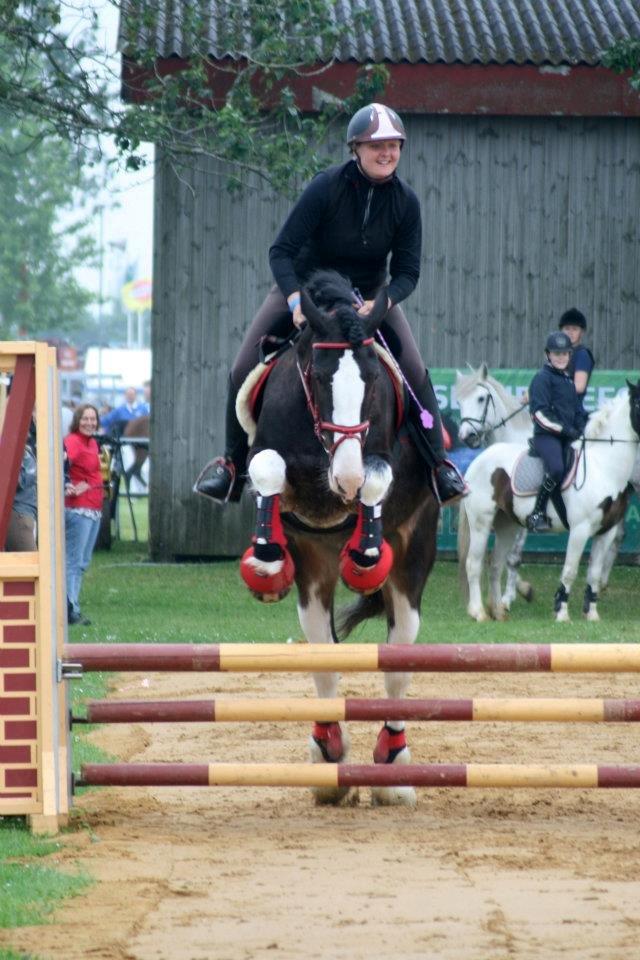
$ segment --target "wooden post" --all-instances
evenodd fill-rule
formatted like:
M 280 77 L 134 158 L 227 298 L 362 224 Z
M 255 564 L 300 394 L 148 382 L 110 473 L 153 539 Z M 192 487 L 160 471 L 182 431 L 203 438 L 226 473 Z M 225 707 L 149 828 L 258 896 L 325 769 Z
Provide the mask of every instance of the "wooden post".
M 56 351 L 45 343 L 26 342 L 0 343 L 0 371 L 34 370 L 37 465 L 38 546 L 36 552 L 12 553 L 0 552 L 0 690 L 2 694 L 0 713 L 0 815 L 26 815 L 34 832 L 54 832 L 67 821 L 69 806 L 69 779 L 66 721 L 66 699 L 64 686 L 58 679 L 58 663 L 62 657 L 66 626 L 66 606 L 64 580 L 62 460 Z M 7 405 L 3 436 L 17 436 L 31 417 L 34 402 L 23 374 L 17 381 L 24 386 L 14 394 L 16 379 Z M 28 410 L 15 404 L 20 396 Z M 26 430 L 19 449 L 21 459 Z

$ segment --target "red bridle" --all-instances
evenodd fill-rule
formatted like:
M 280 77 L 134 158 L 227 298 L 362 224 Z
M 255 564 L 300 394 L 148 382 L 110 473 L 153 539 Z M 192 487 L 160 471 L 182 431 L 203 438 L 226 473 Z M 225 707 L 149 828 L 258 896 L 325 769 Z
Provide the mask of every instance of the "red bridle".
M 298 369 L 305 394 L 308 408 L 313 419 L 315 435 L 329 456 L 332 457 L 341 443 L 348 439 L 358 439 L 363 448 L 370 425 L 370 420 L 351 426 L 335 424 L 321 419 L 318 407 L 314 400 L 311 385 L 311 364 L 303 371 L 298 362 Z M 347 342 L 317 342 L 312 344 L 312 349 L 353 349 L 353 345 Z M 339 438 L 332 444 L 327 443 L 324 438 L 324 433 L 340 434 Z M 366 346 L 373 344 L 373 337 L 362 340 L 361 345 Z

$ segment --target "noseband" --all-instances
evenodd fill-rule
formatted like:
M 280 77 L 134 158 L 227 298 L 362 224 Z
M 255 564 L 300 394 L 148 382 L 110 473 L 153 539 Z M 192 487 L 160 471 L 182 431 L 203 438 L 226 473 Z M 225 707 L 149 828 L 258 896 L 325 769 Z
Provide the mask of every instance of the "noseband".
M 480 418 L 466 417 L 461 419 L 460 426 L 465 423 L 470 425 L 480 439 L 489 434 L 495 427 L 490 425 L 486 427 L 486 421 L 490 403 L 495 408 L 495 404 L 491 390 L 486 390 L 486 394 L 485 398 L 484 407 Z
M 330 458 L 332 458 L 340 444 L 349 439 L 357 439 L 363 448 L 369 430 L 370 420 L 351 426 L 341 425 L 321 419 L 319 409 L 314 399 L 311 381 L 311 363 L 303 371 L 298 361 L 297 367 L 305 394 L 308 408 L 314 422 L 314 433 Z M 342 350 L 353 349 L 353 345 L 348 342 L 318 342 L 311 345 L 313 349 L 338 349 Z M 325 439 L 324 433 L 340 434 L 339 438 L 331 444 Z M 365 346 L 373 344 L 373 337 L 362 340 L 360 345 Z

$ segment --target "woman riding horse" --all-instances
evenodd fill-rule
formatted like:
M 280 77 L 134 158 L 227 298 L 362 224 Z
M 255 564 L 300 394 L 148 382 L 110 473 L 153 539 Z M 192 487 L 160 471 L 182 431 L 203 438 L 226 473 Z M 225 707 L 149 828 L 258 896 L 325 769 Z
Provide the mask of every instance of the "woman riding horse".
M 366 319 L 378 293 L 386 283 L 389 257 L 388 311 L 380 329 L 401 368 L 416 401 L 412 411 L 422 453 L 428 461 L 441 504 L 453 503 L 466 493 L 465 483 L 445 455 L 438 404 L 410 327 L 399 305 L 415 288 L 420 272 L 421 236 L 420 205 L 414 191 L 395 174 L 406 137 L 404 125 L 394 110 L 375 102 L 356 111 L 349 124 L 346 138 L 353 158 L 316 175 L 294 207 L 269 252 L 271 268 L 276 281 L 249 328 L 231 372 L 227 402 L 225 455 L 206 464 L 193 489 L 221 503 L 238 500 L 245 482 L 247 438 L 236 417 L 235 405 L 239 388 L 259 360 L 259 345 L 265 336 L 289 337 L 293 325 L 298 328 L 306 321 L 301 305 L 300 289 L 315 269 L 333 269 L 350 278 L 359 315 Z

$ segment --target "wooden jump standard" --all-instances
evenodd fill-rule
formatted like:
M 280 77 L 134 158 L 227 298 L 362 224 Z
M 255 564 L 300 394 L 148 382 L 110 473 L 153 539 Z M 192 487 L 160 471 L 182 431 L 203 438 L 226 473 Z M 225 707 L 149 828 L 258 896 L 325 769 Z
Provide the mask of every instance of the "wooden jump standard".
M 625 722 L 640 722 L 640 700 L 634 699 L 518 698 L 496 699 L 485 698 L 467 699 L 323 699 L 303 700 L 289 699 L 200 700 L 176 702 L 172 701 L 94 701 L 87 704 L 86 719 L 74 717 L 74 722 L 98 723 L 155 722 L 197 722 L 318 721 L 322 722 L 403 720 L 440 721 Z
M 246 644 L 115 644 L 111 645 L 73 644 L 64 646 L 64 658 L 86 671 L 259 672 L 369 672 L 373 671 L 456 672 L 532 672 L 597 673 L 640 672 L 640 644 L 581 644 L 508 644 L 422 645 Z
M 378 765 L 325 764 L 267 764 L 215 763 L 207 764 L 152 763 L 148 764 L 84 764 L 77 786 L 253 786 L 320 787 L 377 786 L 516 788 L 640 788 L 640 765 L 604 765 L 586 764 L 564 765 L 470 764 Z

